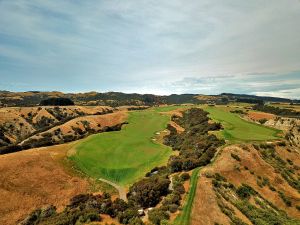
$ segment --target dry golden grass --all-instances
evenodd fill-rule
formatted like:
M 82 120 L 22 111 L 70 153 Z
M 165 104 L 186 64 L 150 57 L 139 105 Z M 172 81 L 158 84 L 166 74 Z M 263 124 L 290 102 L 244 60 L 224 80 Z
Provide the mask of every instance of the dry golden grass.
M 35 125 L 42 121 L 45 118 L 53 120 L 50 125 L 52 125 L 59 122 L 52 114 L 47 111 L 47 109 L 53 109 L 53 106 L 42 107 L 12 107 L 0 108 L 0 126 L 6 129 L 4 134 L 12 143 L 16 143 L 17 141 L 21 141 L 28 137 L 33 133 L 37 131 L 37 129 Z M 94 115 L 94 114 L 107 112 L 108 110 L 112 111 L 113 109 L 111 107 L 103 106 L 88 107 L 78 106 L 64 106 L 60 107 L 65 117 L 74 117 L 79 116 L 78 111 L 85 115 Z
M 68 172 L 60 162 L 65 156 L 67 151 L 70 147 L 70 144 L 65 144 L 63 145 L 55 146 L 39 149 L 34 149 L 0 156 L 0 224 L 12 225 L 24 217 L 34 209 L 47 205 L 52 204 L 58 207 L 58 210 L 62 210 L 65 205 L 68 204 L 70 198 L 77 194 L 87 192 L 90 183 L 85 179 Z
M 216 198 L 213 190 L 212 189 L 212 185 L 210 180 L 204 176 L 201 176 L 198 181 L 196 194 L 193 207 L 191 218 L 191 225 L 212 225 L 216 222 L 220 224 L 229 225 L 230 223 L 229 219 L 222 213 L 217 204 Z
M 74 134 L 74 132 L 75 132 L 73 128 L 80 128 L 81 130 L 85 130 L 85 128 L 82 122 L 86 122 L 88 123 L 90 128 L 95 130 L 96 132 L 99 131 L 103 130 L 104 127 L 111 127 L 122 123 L 126 121 L 127 116 L 126 112 L 123 112 L 119 111 L 121 112 L 109 113 L 111 114 L 83 116 L 73 119 L 61 125 L 56 126 L 44 132 L 38 134 L 31 137 L 29 138 L 39 139 L 45 133 L 52 133 L 53 136 L 55 136 L 54 131 L 58 129 L 62 130 L 61 131 L 61 136 Z

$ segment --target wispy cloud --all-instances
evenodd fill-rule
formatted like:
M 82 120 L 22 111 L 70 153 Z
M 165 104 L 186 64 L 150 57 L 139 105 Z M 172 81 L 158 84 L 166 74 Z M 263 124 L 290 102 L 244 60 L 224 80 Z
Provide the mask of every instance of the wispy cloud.
M 175 82 L 171 83 L 167 83 L 162 85 L 169 90 L 176 90 L 177 93 L 197 93 L 214 94 L 224 92 L 242 93 L 251 94 L 263 95 L 268 96 L 274 96 L 289 97 L 298 99 L 300 95 L 299 96 L 300 84 L 300 71 L 283 74 L 268 74 L 264 75 L 260 74 L 256 74 L 244 76 L 245 75 L 225 76 L 220 76 L 201 78 L 197 78 L 187 77 Z
M 100 91 L 113 90 L 142 92 L 151 91 L 158 93 L 175 92 L 186 92 L 200 90 L 207 93 L 223 91 L 220 87 L 230 91 L 249 92 L 251 88 L 258 92 L 269 91 L 268 87 L 264 85 L 268 78 L 275 79 L 271 74 L 277 74 L 280 83 L 289 82 L 284 76 L 290 72 L 300 70 L 300 41 L 298 37 L 300 32 L 300 1 L 290 0 L 289 4 L 281 0 L 268 1 L 264 0 L 242 1 L 231 0 L 227 1 L 217 0 L 185 1 L 181 0 L 143 1 L 134 0 L 122 1 L 118 0 L 104 1 L 93 0 L 89 1 L 29 0 L 1 0 L 0 5 L 0 77 L 3 81 L 0 85 L 0 89 L 9 89 L 4 84 L 16 81 L 29 83 L 29 89 L 59 89 L 65 91 L 80 91 L 95 90 Z M 248 85 L 226 85 L 218 83 L 236 77 Z M 25 86 L 18 86 L 14 90 L 23 90 Z M 279 89 L 275 94 L 283 95 Z M 300 76 L 292 78 L 297 82 Z M 262 76 L 255 76 L 251 74 L 262 74 Z M 174 89 L 167 87 L 171 83 Z M 277 85 L 274 79 L 273 85 Z

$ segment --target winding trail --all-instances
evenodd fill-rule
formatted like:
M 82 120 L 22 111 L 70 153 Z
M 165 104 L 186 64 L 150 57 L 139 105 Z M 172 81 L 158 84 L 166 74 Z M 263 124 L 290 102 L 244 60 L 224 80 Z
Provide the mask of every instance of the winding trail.
M 125 201 L 127 201 L 126 189 L 123 187 L 117 184 L 105 179 L 101 178 L 100 178 L 97 180 L 107 183 L 115 188 L 116 188 L 119 193 L 119 198 Z

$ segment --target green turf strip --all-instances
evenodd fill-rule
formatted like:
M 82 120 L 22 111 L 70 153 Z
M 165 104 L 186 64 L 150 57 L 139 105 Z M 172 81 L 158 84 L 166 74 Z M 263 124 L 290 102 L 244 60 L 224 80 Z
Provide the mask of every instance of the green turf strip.
M 190 219 L 193 203 L 196 192 L 197 186 L 198 177 L 199 171 L 201 168 L 197 168 L 193 170 L 190 180 L 190 186 L 189 191 L 186 197 L 185 203 L 182 210 L 179 215 L 178 215 L 174 221 L 173 225 L 189 225 L 190 221 Z

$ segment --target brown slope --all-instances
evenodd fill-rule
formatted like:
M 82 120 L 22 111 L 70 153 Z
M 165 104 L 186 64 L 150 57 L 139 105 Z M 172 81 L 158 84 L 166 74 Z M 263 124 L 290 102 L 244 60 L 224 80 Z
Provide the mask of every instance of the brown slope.
M 66 205 L 71 197 L 80 193 L 86 192 L 88 188 L 88 181 L 82 178 L 69 174 L 58 161 L 64 157 L 68 149 L 68 145 L 62 145 L 45 148 L 47 149 L 37 149 L 29 150 L 0 156 L 0 224 L 13 225 L 33 210 L 39 207 L 50 204 L 56 205 L 59 209 Z
M 289 217 L 300 218 L 300 212 L 294 207 L 300 204 L 300 193 L 295 189 L 291 187 L 278 171 L 263 159 L 260 153 L 250 145 L 246 146 L 240 145 L 233 145 L 224 148 L 221 154 L 214 163 L 210 166 L 201 170 L 201 178 L 199 179 L 194 204 L 192 214 L 192 224 L 206 224 L 208 225 L 217 222 L 223 224 L 228 224 L 228 217 L 221 213 L 221 212 L 216 201 L 216 193 L 212 190 L 211 179 L 205 178 L 208 175 L 219 173 L 228 180 L 228 181 L 236 186 L 243 184 L 247 184 L 254 188 L 260 195 L 272 203 L 280 209 L 286 211 Z M 285 155 L 297 163 L 300 158 L 299 154 L 295 148 L 291 148 L 291 152 L 287 153 L 286 147 L 281 147 L 277 146 L 275 151 L 284 159 Z M 288 207 L 280 197 L 278 191 L 284 192 L 286 196 L 290 197 L 292 202 L 292 207 Z M 277 191 L 270 191 L 269 184 L 262 187 L 257 183 L 261 182 L 259 177 L 268 179 L 271 186 L 275 187 Z M 235 215 L 245 222 L 250 224 L 249 220 L 240 212 L 235 207 L 231 206 L 237 213 Z M 231 156 L 231 153 L 238 155 L 241 160 L 240 162 L 235 159 Z M 299 177 L 299 171 L 297 172 Z

